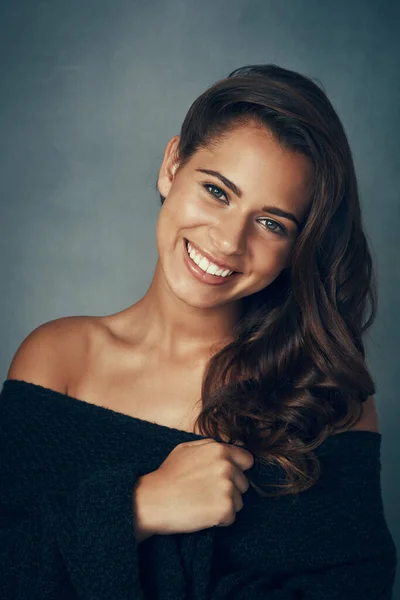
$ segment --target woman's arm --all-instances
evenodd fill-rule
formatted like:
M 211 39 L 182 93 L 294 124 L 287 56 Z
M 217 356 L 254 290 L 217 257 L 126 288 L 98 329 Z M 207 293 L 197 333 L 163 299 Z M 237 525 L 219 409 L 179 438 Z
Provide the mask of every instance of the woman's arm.
M 135 537 L 135 499 L 134 490 L 139 477 L 145 474 L 129 464 L 95 472 L 73 489 L 56 491 L 37 484 L 33 493 L 32 485 L 25 482 L 23 476 L 14 478 L 11 484 L 9 475 L 27 450 L 28 441 L 15 442 L 13 454 L 9 452 L 8 436 L 12 435 L 7 420 L 7 411 L 2 411 L 0 436 L 0 597 L 9 600 L 61 600 L 70 585 L 78 598 L 98 600 L 114 598 L 135 600 L 143 597 L 139 581 L 138 546 L 140 540 Z M 82 337 L 76 326 L 76 322 L 67 318 L 45 323 L 28 335 L 16 352 L 9 369 L 8 378 L 31 382 L 63 392 L 72 353 L 68 349 L 72 343 L 76 344 Z M 0 406 L 10 404 L 1 393 Z M 21 414 L 14 417 L 24 422 L 27 417 Z M 46 444 L 46 427 L 43 431 L 43 444 Z M 21 457 L 13 455 L 20 447 Z
M 138 545 L 134 532 L 132 491 L 139 474 L 129 464 L 97 473 L 85 480 L 72 492 L 43 491 L 34 504 L 16 512 L 16 508 L 12 504 L 13 490 L 2 487 L 0 495 L 0 597 L 9 600 L 60 600 L 66 592 L 67 586 L 71 585 L 77 597 L 86 599 L 103 600 L 113 598 L 136 600 L 143 598 L 139 580 Z

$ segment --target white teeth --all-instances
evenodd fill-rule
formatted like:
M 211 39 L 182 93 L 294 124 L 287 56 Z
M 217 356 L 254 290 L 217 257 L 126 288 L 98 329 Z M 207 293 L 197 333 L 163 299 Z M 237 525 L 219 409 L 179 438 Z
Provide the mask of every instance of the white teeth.
M 204 271 L 217 276 L 226 277 L 234 272 L 226 268 L 225 270 L 212 263 L 206 258 L 202 256 L 193 248 L 189 242 L 187 242 L 188 253 L 191 259 Z
M 216 266 L 216 265 L 211 264 L 207 269 L 206 271 L 207 273 L 215 275 L 217 273 L 218 269 Z
M 201 257 L 200 261 L 198 264 L 198 265 L 202 270 L 206 271 L 209 265 L 210 265 L 209 261 L 205 257 Z

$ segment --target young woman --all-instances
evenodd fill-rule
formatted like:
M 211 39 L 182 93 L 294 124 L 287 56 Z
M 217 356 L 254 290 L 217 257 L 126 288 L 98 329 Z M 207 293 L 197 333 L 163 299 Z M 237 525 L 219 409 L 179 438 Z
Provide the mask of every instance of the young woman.
M 352 155 L 341 122 L 323 91 L 311 79 L 273 64 L 242 67 L 206 90 L 190 107 L 179 133 L 167 143 L 157 182 L 161 203 L 156 235 L 158 258 L 151 285 L 141 300 L 120 312 L 103 317 L 85 316 L 60 318 L 37 327 L 22 343 L 13 358 L 0 398 L 1 504 L 4 527 L 0 581 L 8 598 L 152 598 L 255 599 L 390 598 L 397 561 L 396 549 L 386 524 L 380 492 L 380 435 L 374 399 L 375 386 L 366 364 L 362 336 L 376 317 L 376 292 L 372 261 L 363 227 Z

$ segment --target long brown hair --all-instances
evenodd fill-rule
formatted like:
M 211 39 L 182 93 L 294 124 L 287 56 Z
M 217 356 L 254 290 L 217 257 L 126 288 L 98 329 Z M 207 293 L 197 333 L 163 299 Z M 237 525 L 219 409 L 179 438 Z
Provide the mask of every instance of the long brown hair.
M 292 253 L 291 265 L 263 290 L 242 299 L 243 310 L 234 332 L 234 341 L 212 356 L 205 371 L 200 400 L 202 409 L 195 423 L 201 434 L 233 443 L 239 442 L 263 463 L 282 468 L 286 478 L 284 483 L 275 484 L 275 493 L 268 494 L 249 479 L 252 486 L 264 497 L 299 493 L 315 484 L 321 473 L 320 463 L 313 450 L 339 428 L 346 431 L 359 420 L 362 410 L 361 403 L 375 393 L 375 385 L 366 365 L 362 335 L 375 320 L 377 305 L 376 283 L 372 260 L 362 222 L 355 169 L 347 138 L 340 120 L 321 86 L 308 77 L 272 64 L 246 66 L 235 70 L 227 77 L 215 83 L 193 102 L 182 124 L 177 152 L 180 170 L 197 150 L 219 140 L 228 131 L 239 125 L 255 122 L 266 127 L 284 148 L 306 155 L 313 163 L 314 179 L 309 208 L 302 222 Z

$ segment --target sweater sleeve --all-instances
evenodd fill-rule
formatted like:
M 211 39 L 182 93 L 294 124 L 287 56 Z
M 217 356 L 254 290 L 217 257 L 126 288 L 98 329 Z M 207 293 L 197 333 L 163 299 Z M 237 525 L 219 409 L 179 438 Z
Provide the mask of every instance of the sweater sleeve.
M 144 596 L 140 585 L 137 546 L 134 529 L 132 492 L 138 474 L 131 466 L 121 466 L 101 471 L 82 481 L 75 490 L 67 492 L 43 492 L 26 517 L 22 518 L 14 516 L 12 510 L 7 511 L 3 501 L 1 508 L 0 573 L 0 597 L 9 600 L 59 600 L 73 596 L 86 600 L 143 600 Z
M 209 588 L 202 596 L 208 600 L 349 600 L 360 597 L 364 600 L 391 600 L 397 567 L 397 550 L 386 522 L 380 484 L 380 435 L 370 432 L 358 431 L 339 434 L 326 441 L 318 452 L 322 471 L 320 479 L 314 487 L 293 497 L 262 498 L 251 488 L 243 498 L 244 505 L 231 526 L 214 530 L 213 569 Z M 200 537 L 191 577 L 195 583 L 201 568 L 202 554 L 206 549 L 211 534 Z

